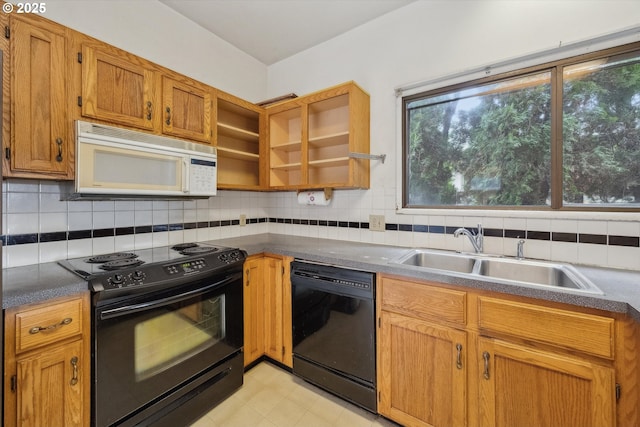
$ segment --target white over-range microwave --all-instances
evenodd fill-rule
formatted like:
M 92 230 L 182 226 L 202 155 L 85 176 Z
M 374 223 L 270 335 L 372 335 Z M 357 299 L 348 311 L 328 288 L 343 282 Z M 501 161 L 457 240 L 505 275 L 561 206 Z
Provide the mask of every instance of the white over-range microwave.
M 156 197 L 206 197 L 215 195 L 217 186 L 217 156 L 215 147 L 93 123 L 76 121 L 75 198 L 89 198 L 93 196 Z

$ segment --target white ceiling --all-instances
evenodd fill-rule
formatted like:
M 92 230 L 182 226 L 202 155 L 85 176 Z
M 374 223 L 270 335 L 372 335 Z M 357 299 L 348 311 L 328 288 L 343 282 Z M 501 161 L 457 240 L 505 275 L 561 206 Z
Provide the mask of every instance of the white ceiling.
M 159 0 L 164 4 L 263 63 L 269 65 L 323 42 L 398 8 L 402 7 L 416 0 Z

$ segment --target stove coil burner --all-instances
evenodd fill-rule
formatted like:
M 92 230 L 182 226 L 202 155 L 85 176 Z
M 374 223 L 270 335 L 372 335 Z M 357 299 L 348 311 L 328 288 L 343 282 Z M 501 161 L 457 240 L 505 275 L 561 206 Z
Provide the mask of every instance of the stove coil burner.
M 100 266 L 101 269 L 109 271 L 116 270 L 124 269 L 126 268 L 138 266 L 145 262 L 141 260 L 136 258 L 130 258 L 126 259 L 123 259 L 111 261 L 106 262 Z
M 117 253 L 99 255 L 86 260 L 87 263 L 106 263 L 123 260 L 136 259 L 138 255 L 128 252 L 119 252 Z
M 171 249 L 177 251 L 182 251 L 189 248 L 198 247 L 198 245 L 197 243 L 189 242 L 187 243 L 182 243 L 174 245 Z
M 204 254 L 217 251 L 219 249 L 215 247 L 196 246 L 192 247 L 189 247 L 180 251 L 180 254 L 185 255 L 193 255 Z

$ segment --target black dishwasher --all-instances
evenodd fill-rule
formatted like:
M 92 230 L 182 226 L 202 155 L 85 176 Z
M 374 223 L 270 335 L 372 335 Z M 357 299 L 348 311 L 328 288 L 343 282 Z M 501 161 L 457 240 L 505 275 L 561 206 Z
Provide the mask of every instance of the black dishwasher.
M 294 260 L 291 269 L 293 323 L 293 372 L 298 376 L 369 411 L 376 412 L 375 309 L 375 274 L 306 261 Z

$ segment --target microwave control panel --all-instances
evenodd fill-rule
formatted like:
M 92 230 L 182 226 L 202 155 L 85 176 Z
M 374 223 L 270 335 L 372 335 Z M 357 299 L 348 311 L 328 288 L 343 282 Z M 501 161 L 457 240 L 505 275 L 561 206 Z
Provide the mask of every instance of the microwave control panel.
M 190 193 L 194 195 L 202 194 L 207 195 L 215 194 L 217 186 L 217 174 L 216 172 L 217 160 L 208 160 L 193 158 L 191 158 L 189 171 L 190 189 Z

